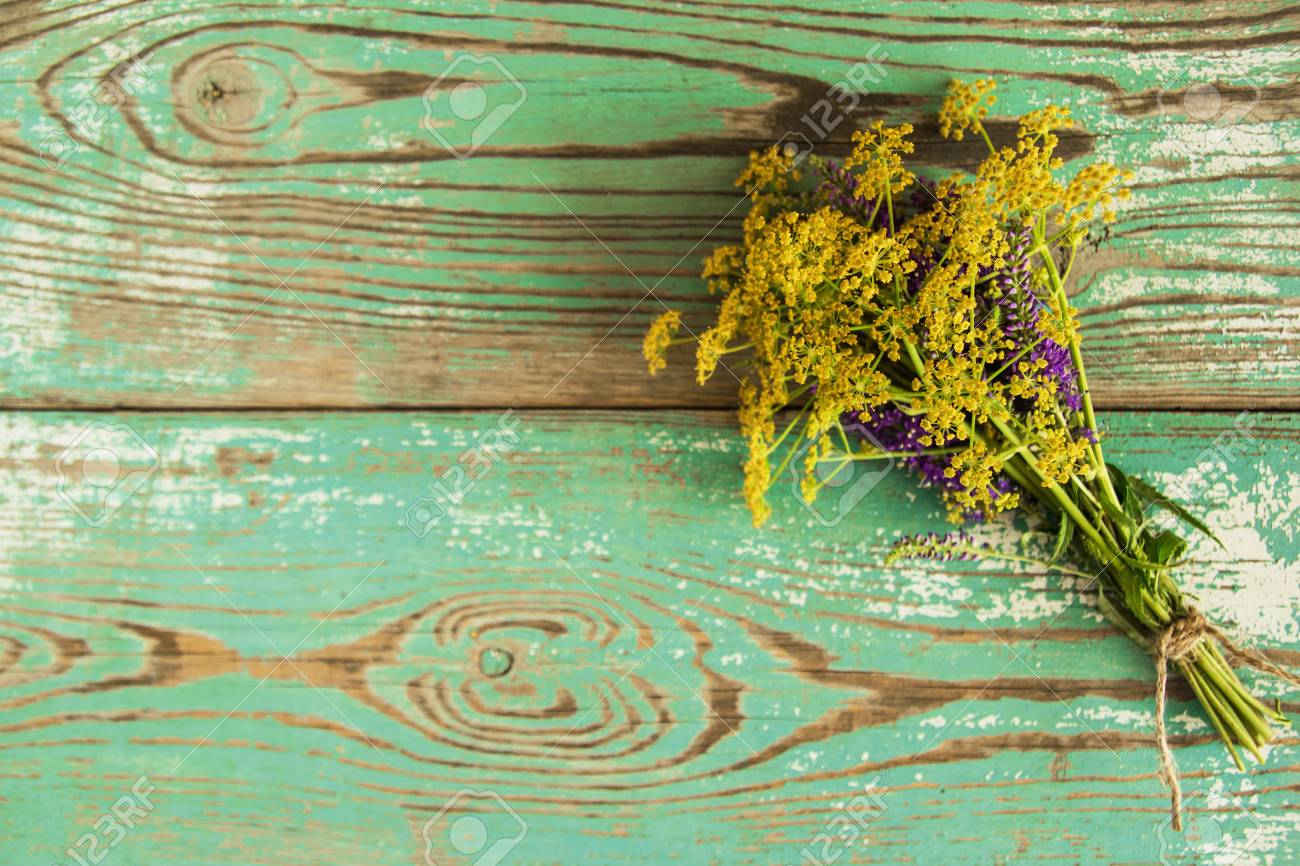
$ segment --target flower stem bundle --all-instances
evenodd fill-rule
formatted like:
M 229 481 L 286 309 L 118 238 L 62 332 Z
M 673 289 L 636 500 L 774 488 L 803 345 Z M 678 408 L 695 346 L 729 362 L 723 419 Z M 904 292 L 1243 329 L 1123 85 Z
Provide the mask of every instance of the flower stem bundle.
M 1177 523 L 1210 534 L 1206 525 L 1154 488 L 1108 463 L 1087 380 L 1077 315 L 1065 287 L 1092 224 L 1111 221 L 1129 174 L 1108 163 L 1093 163 L 1064 179 L 1056 133 L 1072 125 L 1068 110 L 1050 105 L 1020 117 L 1014 144 L 995 148 L 983 123 L 994 101 L 993 82 L 953 83 L 939 117 L 942 134 L 959 140 L 969 133 L 985 141 L 989 153 L 973 175 L 959 173 L 933 184 L 907 169 L 912 126 L 877 124 L 854 133 L 852 150 L 842 165 L 811 156 L 805 169 L 776 147 L 754 153 L 737 182 L 751 198 L 740 244 L 717 247 L 705 262 L 703 276 L 719 301 L 716 322 L 696 336 L 681 337 L 681 312 L 666 312 L 648 330 L 643 350 L 652 374 L 664 366 L 672 345 L 695 342 L 697 380 L 703 385 L 723 364 L 739 378 L 739 422 L 748 449 L 743 492 L 757 526 L 769 517 L 768 491 L 791 467 L 799 474 L 802 494 L 809 501 L 857 460 L 895 460 L 940 491 L 953 522 L 983 521 L 1016 508 L 1030 512 L 1054 531 L 1053 568 L 1095 580 L 1104 615 L 1153 654 L 1157 669 L 1157 717 L 1162 777 L 1173 792 L 1176 826 L 1180 809 L 1178 780 L 1164 731 L 1165 670 L 1176 666 L 1239 767 L 1239 747 L 1262 760 L 1261 749 L 1285 717 L 1250 694 L 1233 670 L 1244 663 L 1296 681 L 1257 653 L 1239 648 L 1190 605 L 1173 578 L 1187 548 Z M 889 559 L 1014 558 L 957 535 L 903 539 Z M 1058 564 L 1067 557 L 1082 571 Z

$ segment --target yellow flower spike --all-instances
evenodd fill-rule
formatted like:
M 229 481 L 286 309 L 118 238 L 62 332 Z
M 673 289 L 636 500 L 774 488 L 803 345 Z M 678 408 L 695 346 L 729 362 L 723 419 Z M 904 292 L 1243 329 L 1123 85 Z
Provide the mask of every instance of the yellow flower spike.
M 650 375 L 655 375 L 657 371 L 666 367 L 666 354 L 673 338 L 681 327 L 680 311 L 669 310 L 657 318 L 648 329 L 643 341 L 643 356 L 647 362 Z
M 771 511 L 765 495 L 771 484 L 771 469 L 768 444 L 760 433 L 754 431 L 748 438 L 748 456 L 744 468 L 744 477 L 743 494 L 752 517 L 753 525 L 757 528 L 770 517 Z
M 963 139 L 966 130 L 978 127 L 983 118 L 987 116 L 990 108 L 996 101 L 996 96 L 993 92 L 996 85 L 993 79 L 981 79 L 968 83 L 953 79 L 950 84 L 939 114 L 940 131 L 943 136 L 959 141 Z
M 730 339 L 730 335 L 722 324 L 720 324 L 707 330 L 700 336 L 696 354 L 697 368 L 697 384 L 703 386 L 715 372 L 722 354 L 727 350 L 727 345 Z
M 823 482 L 817 471 L 819 465 L 825 461 L 833 449 L 833 444 L 828 436 L 821 436 L 812 443 L 805 454 L 803 472 L 800 481 L 800 492 L 807 503 L 815 501 Z M 848 467 L 840 468 L 841 473 L 853 471 Z M 827 473 L 835 471 L 832 467 Z
M 747 444 L 747 456 L 744 466 L 743 494 L 756 528 L 770 517 L 771 510 L 765 498 L 766 492 L 771 485 L 771 466 L 769 461 L 775 432 L 771 408 L 764 404 L 759 388 L 746 379 L 740 386 L 738 417 L 741 433 Z

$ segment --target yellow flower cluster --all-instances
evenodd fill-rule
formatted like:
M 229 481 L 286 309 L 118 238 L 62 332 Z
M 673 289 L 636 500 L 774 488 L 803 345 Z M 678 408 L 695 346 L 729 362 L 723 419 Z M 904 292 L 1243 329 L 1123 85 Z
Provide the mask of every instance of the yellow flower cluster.
M 856 194 L 874 202 L 880 220 L 866 223 L 833 200 L 799 190 L 792 156 L 773 147 L 751 153 L 748 166 L 737 180 L 753 200 L 740 243 L 716 248 L 702 268 L 709 291 L 720 296 L 716 321 L 697 338 L 696 373 L 701 385 L 713 376 L 725 353 L 742 352 L 739 422 L 747 448 L 744 494 L 757 525 L 771 514 L 766 494 L 797 454 L 803 454 L 801 491 L 811 501 L 827 481 L 818 475 L 830 459 L 836 473 L 854 471 L 853 461 L 890 455 L 855 452 L 841 420 L 889 402 L 920 428 L 918 447 L 945 460 L 943 490 L 952 518 L 988 517 L 1019 505 L 1019 496 L 1007 479 L 1014 476 L 1051 489 L 1096 472 L 1082 414 L 1064 402 L 1059 368 L 1028 354 L 1039 342 L 1078 352 L 1078 316 L 1064 294 L 1065 273 L 1053 256 L 1063 246 L 1078 248 L 1091 218 L 1108 219 L 1128 177 L 1112 164 L 1086 166 L 1070 180 L 1060 180 L 1057 132 L 1072 125 L 1068 110 L 1050 104 L 1021 118 L 1015 146 L 993 149 L 973 175 L 956 174 L 933 187 L 935 201 L 924 208 L 900 208 L 898 194 L 916 181 L 903 158 L 913 152 L 908 123 L 893 127 L 878 122 L 856 133 L 845 166 Z M 939 118 L 943 135 L 960 140 L 971 129 L 987 140 L 982 124 L 995 100 L 992 80 L 952 84 Z M 1016 284 L 1032 294 L 1034 320 L 1023 326 L 1016 340 L 1005 325 L 1001 299 L 1012 267 L 1021 267 Z M 675 311 L 659 317 L 646 334 L 643 351 L 651 372 L 659 370 L 682 322 Z M 1036 328 L 1034 343 L 1023 336 L 1023 327 Z
M 944 136 L 959 141 L 963 139 L 966 130 L 980 128 L 981 121 L 987 116 L 990 108 L 996 101 L 996 96 L 993 92 L 996 83 L 991 79 L 981 79 L 968 83 L 957 80 L 951 82 L 939 114 L 940 133 Z
M 999 455 L 992 453 L 984 443 L 977 442 L 955 455 L 945 473 L 947 477 L 960 479 L 961 487 L 948 495 L 952 516 L 957 517 L 967 513 L 991 515 L 1016 507 L 1019 503 L 1019 493 L 997 491 L 993 486 L 994 479 L 1004 469 L 1004 461 Z
M 780 194 L 785 191 L 790 180 L 800 180 L 799 172 L 794 170 L 794 154 L 773 145 L 762 151 L 750 152 L 748 168 L 735 180 L 735 186 L 746 188 L 749 196 L 756 202 L 767 196 Z
M 1062 167 L 1062 160 L 1052 156 L 1052 150 L 1045 145 L 1032 144 L 1022 138 L 1017 149 L 1004 148 L 990 155 L 979 167 L 977 178 L 985 184 L 992 204 L 999 218 L 1026 224 L 1031 223 L 1034 217 L 1059 200 L 1063 191 L 1061 185 L 1053 178 L 1053 171 Z
M 1072 127 L 1073 121 L 1068 108 L 1049 104 L 1043 108 L 1032 111 L 1019 119 L 1018 141 L 1032 144 L 1041 140 L 1047 150 L 1053 150 L 1058 142 L 1055 131 Z
M 858 178 L 859 185 L 866 189 L 877 190 L 888 188 L 891 194 L 896 196 L 914 181 L 914 176 L 904 165 L 902 156 L 914 152 L 914 145 L 905 138 L 913 132 L 913 125 L 905 123 L 897 127 L 886 127 L 882 121 L 876 121 L 869 129 L 855 131 L 852 136 L 854 148 L 843 164 L 846 170 L 861 167 Z
M 669 310 L 656 319 L 648 330 L 643 341 L 643 356 L 647 362 L 650 375 L 655 375 L 657 371 L 666 367 L 666 355 L 673 338 L 681 327 L 680 311 Z
M 1037 434 L 1037 448 L 1032 462 L 1042 477 L 1044 486 L 1069 484 L 1071 476 L 1086 474 L 1090 444 L 1087 439 L 1072 437 L 1068 431 L 1058 426 L 1044 426 Z
M 1131 190 L 1120 185 L 1132 180 L 1132 173 L 1121 170 L 1112 164 L 1103 162 L 1085 166 L 1066 186 L 1061 202 L 1062 209 L 1065 213 L 1069 227 L 1074 229 L 1091 220 L 1098 212 L 1103 221 L 1108 223 L 1114 220 L 1113 204 L 1115 200 L 1128 198 Z
M 804 393 L 814 381 L 818 388 L 807 397 L 805 436 L 812 439 L 831 428 L 843 412 L 884 403 L 891 383 L 877 367 L 876 354 L 863 352 L 860 335 L 879 290 L 912 269 L 906 248 L 880 230 L 874 230 L 827 206 L 808 212 L 782 211 L 767 219 L 752 216 L 746 220 L 743 256 L 734 248 L 724 247 L 710 256 L 704 270 L 715 289 L 724 293 L 716 323 L 701 335 L 697 352 L 697 378 L 704 383 L 715 371 L 718 356 L 738 340 L 751 349 L 757 381 L 742 388 L 740 422 L 751 452 L 746 471 L 746 497 L 757 519 L 768 512 L 764 498 L 770 479 L 769 459 L 777 443 L 773 415 L 788 404 L 792 387 Z M 753 160 L 762 163 L 766 158 L 760 153 Z
M 1079 332 L 1078 311 L 1061 298 L 1058 307 L 1052 310 L 1044 309 L 1038 323 L 1038 327 L 1045 337 L 1060 345 L 1068 346 L 1076 342 L 1079 338 Z

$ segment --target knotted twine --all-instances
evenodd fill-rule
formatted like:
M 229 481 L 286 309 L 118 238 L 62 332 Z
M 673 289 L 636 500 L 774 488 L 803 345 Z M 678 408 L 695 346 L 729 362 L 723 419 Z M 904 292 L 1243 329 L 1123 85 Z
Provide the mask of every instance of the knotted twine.
M 1168 664 L 1196 654 L 1202 642 L 1211 639 L 1216 640 L 1231 661 L 1271 674 L 1292 684 L 1300 686 L 1300 677 L 1276 665 L 1259 651 L 1236 644 L 1217 626 L 1207 620 L 1194 606 L 1188 605 L 1183 614 L 1158 633 L 1152 647 L 1157 676 L 1155 698 L 1156 731 L 1160 757 L 1159 774 L 1162 781 L 1170 790 L 1173 828 L 1181 832 L 1182 791 L 1174 757 L 1168 742 L 1165 719 Z

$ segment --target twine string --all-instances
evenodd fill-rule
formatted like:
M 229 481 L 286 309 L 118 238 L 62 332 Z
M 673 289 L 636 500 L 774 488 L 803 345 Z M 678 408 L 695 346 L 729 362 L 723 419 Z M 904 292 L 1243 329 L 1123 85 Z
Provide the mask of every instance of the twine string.
M 1231 661 L 1239 665 L 1248 666 L 1270 674 L 1300 687 L 1300 677 L 1278 666 L 1257 650 L 1239 645 L 1226 635 L 1221 628 L 1211 623 L 1193 606 L 1189 605 L 1182 616 L 1175 619 L 1156 635 L 1152 650 L 1156 668 L 1155 706 L 1156 730 L 1159 753 L 1159 776 L 1171 793 L 1172 824 L 1175 830 L 1181 831 L 1182 792 L 1176 764 L 1168 739 L 1165 719 L 1169 663 L 1195 656 L 1204 641 L 1213 640 L 1217 642 Z

